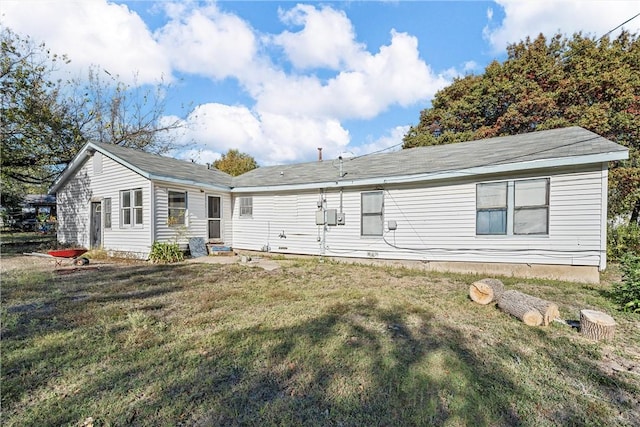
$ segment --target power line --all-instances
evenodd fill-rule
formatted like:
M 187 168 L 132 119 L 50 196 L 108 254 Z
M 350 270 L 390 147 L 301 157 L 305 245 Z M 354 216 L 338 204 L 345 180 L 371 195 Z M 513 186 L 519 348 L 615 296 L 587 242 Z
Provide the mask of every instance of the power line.
M 614 31 L 621 27 L 627 23 L 640 16 L 640 13 L 639 13 L 634 16 L 630 18 L 624 22 L 606 33 L 597 40 L 598 42 L 610 34 Z

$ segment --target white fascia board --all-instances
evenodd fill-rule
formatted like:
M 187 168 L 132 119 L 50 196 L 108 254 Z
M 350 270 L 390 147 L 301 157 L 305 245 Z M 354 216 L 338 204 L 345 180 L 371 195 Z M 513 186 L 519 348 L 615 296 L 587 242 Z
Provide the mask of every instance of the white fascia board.
M 237 187 L 232 189 L 231 193 L 250 193 L 317 189 L 322 188 L 336 188 L 377 185 L 410 183 L 458 178 L 474 175 L 481 175 L 537 169 L 600 163 L 628 158 L 628 150 L 607 153 L 569 157 L 556 158 L 504 164 L 483 166 L 457 170 L 453 170 L 430 173 L 381 177 L 347 181 L 343 180 L 300 184 L 265 186 Z
M 94 150 L 97 148 L 90 143 L 87 143 L 76 155 L 67 166 L 54 182 L 47 193 L 51 194 L 55 194 L 58 190 L 77 169 L 83 164 L 85 160 L 91 156 L 91 150 L 89 150 L 89 146 Z
M 184 180 L 173 178 L 154 175 L 149 175 L 149 179 L 155 182 L 189 186 L 210 190 L 222 192 L 230 192 L 231 188 L 229 187 L 215 185 L 209 184 L 205 184 L 200 182 L 189 180 Z

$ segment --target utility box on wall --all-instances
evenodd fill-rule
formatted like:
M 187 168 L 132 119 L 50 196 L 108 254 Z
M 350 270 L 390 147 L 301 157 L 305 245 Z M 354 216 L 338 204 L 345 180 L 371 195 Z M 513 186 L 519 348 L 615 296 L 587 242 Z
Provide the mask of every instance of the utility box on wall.
M 325 223 L 325 215 L 323 210 L 319 210 L 317 211 L 316 212 L 316 225 L 324 225 Z
M 337 224 L 337 210 L 335 209 L 329 209 L 327 210 L 326 211 L 326 221 L 327 225 L 332 226 L 336 226 Z
M 339 212 L 338 214 L 337 212 L 337 225 L 345 225 L 345 215 L 343 212 Z

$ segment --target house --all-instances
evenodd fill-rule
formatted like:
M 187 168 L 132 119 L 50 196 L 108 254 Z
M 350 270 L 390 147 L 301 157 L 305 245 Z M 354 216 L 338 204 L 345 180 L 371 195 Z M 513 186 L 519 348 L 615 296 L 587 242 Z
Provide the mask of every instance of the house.
M 628 149 L 582 128 L 573 127 L 439 146 L 422 147 L 394 152 L 297 164 L 263 167 L 233 178 L 215 169 L 111 145 L 87 143 L 51 189 L 58 194 L 59 240 L 147 257 L 152 242 L 198 236 L 235 249 L 346 258 L 415 261 L 429 269 L 544 277 L 596 282 L 606 266 L 607 178 L 608 162 L 628 158 Z

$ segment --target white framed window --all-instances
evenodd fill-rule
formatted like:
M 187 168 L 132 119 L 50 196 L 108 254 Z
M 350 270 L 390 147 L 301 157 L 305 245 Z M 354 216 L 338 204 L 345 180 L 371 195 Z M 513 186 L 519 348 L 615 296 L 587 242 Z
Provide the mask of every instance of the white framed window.
M 129 227 L 143 224 L 142 189 L 133 189 L 131 190 L 124 190 L 120 192 L 120 223 L 121 227 Z
M 240 197 L 239 200 L 239 216 L 242 217 L 252 217 L 253 213 L 253 201 L 252 197 Z
M 549 200 L 549 178 L 539 179 L 523 180 L 514 182 L 514 209 L 513 234 L 548 234 Z
M 111 198 L 104 198 L 103 201 L 103 210 L 104 224 L 104 228 L 110 229 L 112 226 L 112 215 Z
M 508 186 L 506 181 L 504 182 L 477 184 L 476 191 L 476 207 L 477 211 L 476 220 L 476 233 L 480 235 L 504 235 L 507 231 L 507 192 Z
M 383 191 L 374 191 L 361 193 L 361 236 L 382 236 L 384 229 L 383 215 L 384 205 Z
M 547 235 L 549 231 L 549 178 L 539 178 L 476 184 L 476 235 Z
M 168 190 L 168 224 L 171 226 L 177 226 L 186 225 L 187 199 L 187 193 L 184 191 L 176 191 Z

